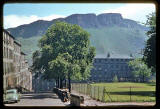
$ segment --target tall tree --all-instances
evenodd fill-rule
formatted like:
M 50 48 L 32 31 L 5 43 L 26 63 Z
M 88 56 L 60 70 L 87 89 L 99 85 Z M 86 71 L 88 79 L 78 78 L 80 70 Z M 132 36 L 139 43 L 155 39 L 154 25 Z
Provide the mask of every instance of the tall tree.
M 129 66 L 133 69 L 132 73 L 132 77 L 136 79 L 134 80 L 140 80 L 141 82 L 145 82 L 147 78 L 151 75 L 151 69 L 147 67 L 147 65 L 141 60 L 143 59 L 135 59 L 129 62 Z
M 110 53 L 108 53 L 107 56 L 108 59 L 110 57 Z
M 34 71 L 36 75 L 35 74 L 35 78 L 37 78 L 41 71 L 40 70 L 40 64 L 41 66 L 40 61 L 40 52 L 38 50 L 34 52 L 32 56 L 33 65 L 32 66 L 32 71 Z
M 43 72 L 45 79 L 52 78 L 56 79 L 57 81 L 62 80 L 61 82 L 66 79 L 68 79 L 69 83 L 69 92 L 71 89 L 70 80 L 83 80 L 87 79 L 90 75 L 90 70 L 92 66 L 94 55 L 95 57 L 95 48 L 90 46 L 89 35 L 90 37 L 89 33 L 84 30 L 79 26 L 78 25 L 74 25 L 63 22 L 57 22 L 51 26 L 47 31 L 45 35 L 43 36 L 39 42 L 40 51 L 41 55 L 39 60 L 40 60 L 41 65 L 39 65 L 39 70 L 40 68 Z
M 143 61 L 147 64 L 149 68 L 152 68 L 152 72 L 155 72 L 156 68 L 156 17 L 155 13 L 152 13 L 147 16 L 147 20 L 146 25 L 149 26 L 150 29 L 149 30 L 146 34 L 148 35 L 149 39 L 147 40 L 145 48 L 143 54 Z

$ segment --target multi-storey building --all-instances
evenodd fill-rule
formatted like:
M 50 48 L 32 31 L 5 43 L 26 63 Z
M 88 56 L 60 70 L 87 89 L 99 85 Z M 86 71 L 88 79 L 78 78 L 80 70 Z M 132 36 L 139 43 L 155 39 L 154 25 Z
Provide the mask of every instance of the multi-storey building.
M 17 88 L 21 87 L 27 90 L 32 90 L 32 75 L 28 68 L 29 68 L 27 61 L 25 59 L 25 54 L 21 52 L 21 44 L 16 41 L 15 39 L 10 33 L 5 30 L 3 32 L 3 86 L 4 92 L 6 89 L 13 88 Z
M 13 81 L 14 77 L 14 70 L 15 70 L 13 66 L 13 58 L 14 44 L 14 40 L 15 38 L 5 30 L 4 29 L 3 36 L 3 73 L 4 71 L 3 76 L 4 80 L 3 81 L 4 84 L 3 85 L 4 87 L 2 88 L 6 89 L 8 87 L 13 87 L 14 85 Z
M 112 57 L 110 58 L 95 58 L 94 60 L 93 67 L 91 71 L 91 75 L 90 79 L 91 81 L 102 82 L 110 82 L 112 81 L 114 76 L 116 75 L 117 76 L 119 81 L 128 81 L 132 80 L 132 73 L 131 75 L 132 68 L 128 66 L 128 62 L 134 59 L 132 57 L 120 58 L 115 58 L 117 57 L 113 58 Z
M 20 82 L 21 77 L 20 73 L 21 75 L 20 68 L 20 64 L 21 50 L 21 44 L 14 40 L 14 65 L 16 78 L 15 79 L 16 86 L 20 86 L 21 85 Z
M 21 86 L 26 89 L 30 91 L 32 90 L 32 75 L 29 69 L 29 66 L 27 60 L 25 60 L 24 56 L 25 58 L 25 55 L 22 51 L 21 53 Z

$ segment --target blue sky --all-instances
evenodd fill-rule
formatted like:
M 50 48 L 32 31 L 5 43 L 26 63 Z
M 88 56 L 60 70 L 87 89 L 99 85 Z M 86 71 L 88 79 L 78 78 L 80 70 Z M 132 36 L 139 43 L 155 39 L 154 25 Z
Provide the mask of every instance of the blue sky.
M 97 14 L 106 13 L 121 13 L 124 19 L 125 18 L 126 18 L 141 22 L 145 22 L 146 20 L 146 15 L 150 13 L 155 11 L 155 7 L 154 4 L 126 4 L 122 3 L 117 4 L 101 3 L 60 3 L 54 3 L 50 4 L 46 3 L 40 4 L 41 3 L 37 4 L 5 4 L 4 7 L 4 28 L 16 27 L 17 26 L 24 24 L 28 24 L 37 20 L 51 20 L 56 18 L 63 17 L 63 18 L 75 13 L 82 14 L 93 13 Z

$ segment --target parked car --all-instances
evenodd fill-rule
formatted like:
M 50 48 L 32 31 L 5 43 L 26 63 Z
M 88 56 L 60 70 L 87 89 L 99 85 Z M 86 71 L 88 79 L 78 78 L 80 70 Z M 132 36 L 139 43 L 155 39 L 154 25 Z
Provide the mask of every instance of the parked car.
M 17 92 L 17 89 L 9 89 L 11 90 L 7 90 L 5 94 L 5 98 L 4 101 L 5 103 L 12 102 L 16 102 L 16 104 L 19 100 L 20 102 L 20 93 Z

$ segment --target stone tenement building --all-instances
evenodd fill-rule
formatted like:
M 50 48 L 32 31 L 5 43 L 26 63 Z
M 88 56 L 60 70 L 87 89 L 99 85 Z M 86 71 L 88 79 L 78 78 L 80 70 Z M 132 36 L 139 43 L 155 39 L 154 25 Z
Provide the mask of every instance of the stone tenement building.
M 99 82 L 110 82 L 112 81 L 114 76 L 117 75 L 119 81 L 128 81 L 132 80 L 132 78 L 131 71 L 132 71 L 131 67 L 129 67 L 127 63 L 132 60 L 134 59 L 131 57 L 120 58 L 114 57 L 116 58 L 111 57 L 107 58 L 95 58 L 94 60 L 93 67 L 91 71 L 91 74 L 90 81 Z
M 24 57 L 26 55 L 22 52 L 21 51 L 21 44 L 17 42 L 13 36 L 8 32 L 5 30 L 3 30 L 3 86 L 4 92 L 6 89 L 13 88 L 22 88 L 31 91 L 32 89 L 32 75 L 28 68 L 29 68 L 28 64 Z

